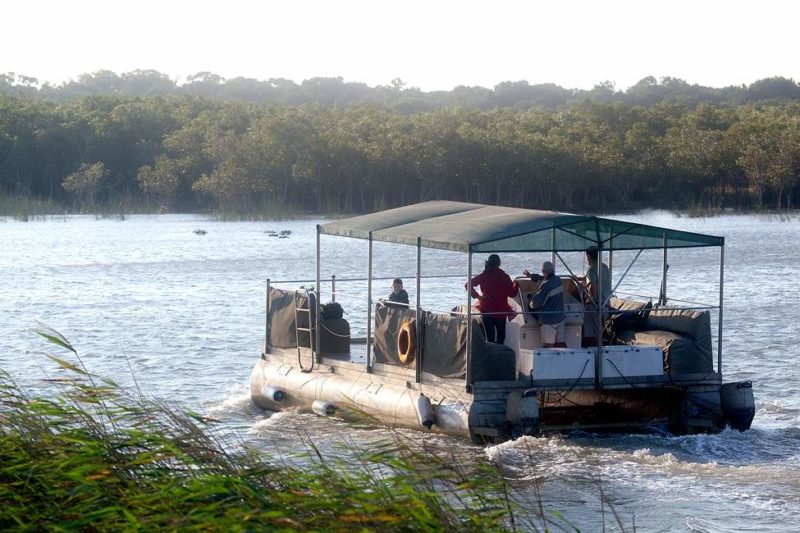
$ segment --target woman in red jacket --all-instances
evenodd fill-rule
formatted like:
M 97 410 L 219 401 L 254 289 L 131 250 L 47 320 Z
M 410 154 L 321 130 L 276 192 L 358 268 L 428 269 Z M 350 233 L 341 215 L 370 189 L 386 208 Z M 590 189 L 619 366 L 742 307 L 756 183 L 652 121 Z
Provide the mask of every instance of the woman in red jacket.
M 481 313 L 488 342 L 504 343 L 507 320 L 515 314 L 508 302 L 508 298 L 516 296 L 517 290 L 511 278 L 500 268 L 501 262 L 499 255 L 491 254 L 485 264 L 485 270 L 480 274 L 472 278 L 470 285 L 472 296 L 478 300 L 477 307 Z M 475 292 L 474 287 L 480 287 L 481 293 Z

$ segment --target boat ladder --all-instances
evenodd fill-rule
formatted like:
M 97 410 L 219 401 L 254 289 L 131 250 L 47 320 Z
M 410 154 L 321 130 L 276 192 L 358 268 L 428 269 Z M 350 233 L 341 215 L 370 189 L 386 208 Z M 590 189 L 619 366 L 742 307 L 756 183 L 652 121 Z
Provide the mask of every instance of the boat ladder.
M 295 293 L 295 327 L 298 365 L 302 372 L 307 373 L 313 371 L 315 354 L 314 345 L 314 337 L 312 325 L 312 292 L 305 288 L 306 300 L 305 307 L 299 305 L 297 295 L 300 292 Z M 301 338 L 301 332 L 308 334 L 308 347 L 311 351 L 311 366 L 308 368 L 304 368 L 302 362 L 302 354 L 300 338 Z M 308 327 L 300 327 L 300 316 L 305 316 Z

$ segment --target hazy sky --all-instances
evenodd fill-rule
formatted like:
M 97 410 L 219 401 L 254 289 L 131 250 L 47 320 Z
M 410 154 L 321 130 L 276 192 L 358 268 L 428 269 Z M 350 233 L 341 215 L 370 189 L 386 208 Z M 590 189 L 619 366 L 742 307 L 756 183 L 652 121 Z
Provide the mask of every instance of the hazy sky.
M 750 83 L 756 79 L 779 75 L 800 80 L 798 36 L 800 2 L 767 0 L 755 1 L 600 1 L 416 1 L 286 0 L 282 1 L 86 0 L 10 0 L 2 5 L 4 23 L 0 35 L 0 72 L 14 72 L 57 83 L 105 68 L 119 73 L 139 69 L 155 69 L 179 80 L 200 71 L 212 71 L 225 77 L 286 78 L 299 82 L 314 76 L 341 76 L 347 81 L 360 81 L 371 85 L 388 84 L 394 77 L 422 90 L 450 89 L 458 85 L 492 86 L 502 81 L 528 80 L 532 83 L 553 82 L 566 87 L 587 89 L 607 79 L 623 90 L 647 75 L 679 77 L 693 83 L 718 87 Z

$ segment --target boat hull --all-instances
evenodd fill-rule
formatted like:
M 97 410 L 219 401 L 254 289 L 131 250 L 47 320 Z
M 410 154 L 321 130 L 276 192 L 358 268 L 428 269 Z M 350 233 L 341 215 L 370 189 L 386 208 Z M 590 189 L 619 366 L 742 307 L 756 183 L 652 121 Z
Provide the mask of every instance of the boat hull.
M 312 371 L 299 366 L 296 353 L 279 352 L 261 355 L 252 371 L 250 383 L 252 401 L 261 408 L 275 411 L 293 408 L 346 419 L 470 438 L 474 441 L 499 441 L 527 434 L 585 432 L 667 432 L 676 434 L 713 433 L 725 428 L 726 420 L 721 407 L 719 377 L 680 385 L 641 384 L 637 387 L 596 389 L 588 383 L 566 389 L 555 384 L 532 383 L 528 380 L 493 382 L 477 382 L 468 392 L 463 385 L 441 382 L 416 383 L 413 371 L 394 373 L 373 369 L 370 373 L 361 365 L 318 361 Z M 431 405 L 433 425 L 421 410 L 424 405 Z
M 298 366 L 267 356 L 258 360 L 252 372 L 250 382 L 252 400 L 261 408 L 272 410 L 282 410 L 288 408 L 310 409 L 315 401 L 329 402 L 337 416 L 352 419 L 370 419 L 378 423 L 427 431 L 426 427 L 420 419 L 418 401 L 421 393 L 438 400 L 441 394 L 432 387 L 412 387 L 365 372 L 316 371 L 305 373 Z M 434 424 L 430 431 L 464 437 L 469 436 L 469 409 L 471 403 L 468 398 L 444 398 L 444 401 L 433 403 Z M 278 389 L 285 393 L 284 399 L 279 402 L 273 400 L 268 393 L 269 388 Z

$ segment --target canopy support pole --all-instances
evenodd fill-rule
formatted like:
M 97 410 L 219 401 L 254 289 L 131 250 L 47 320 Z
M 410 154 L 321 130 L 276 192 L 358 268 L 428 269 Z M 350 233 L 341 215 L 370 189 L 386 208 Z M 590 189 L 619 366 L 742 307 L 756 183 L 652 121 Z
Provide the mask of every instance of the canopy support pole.
M 551 238 L 551 263 L 556 264 L 556 229 L 555 225 L 552 229 Z
M 661 291 L 659 299 L 659 306 L 667 306 L 667 274 L 669 266 L 668 264 L 667 241 L 666 233 L 663 238 L 663 248 L 662 271 L 662 280 Z
M 271 279 L 267 278 L 266 283 L 266 306 L 265 329 L 265 353 L 271 353 L 270 336 L 270 280 Z
M 321 361 L 320 354 L 320 344 L 321 332 L 320 313 L 321 285 L 321 225 L 316 224 L 316 281 L 315 315 L 316 327 L 314 331 L 315 337 L 312 356 L 319 364 Z M 310 322 L 308 327 L 311 328 Z
M 472 284 L 472 250 L 470 246 L 467 256 L 468 257 L 467 278 L 467 311 L 466 315 L 467 319 L 466 342 L 466 380 L 465 389 L 467 393 L 472 393 L 472 304 L 472 298 L 471 294 L 473 289 Z
M 367 301 L 367 340 L 366 365 L 368 374 L 372 372 L 372 362 L 371 358 L 372 352 L 372 275 L 373 249 L 373 235 L 371 230 L 368 235 L 368 254 Z
M 421 379 L 422 361 L 422 325 L 421 314 L 422 310 L 421 305 L 421 252 L 422 248 L 421 244 L 422 240 L 421 237 L 417 237 L 416 277 L 416 318 L 415 335 L 416 339 L 415 348 L 416 354 L 415 375 L 416 383 L 420 383 Z
M 559 259 L 561 263 L 566 269 L 572 277 L 577 278 L 579 277 L 574 274 L 574 273 L 569 267 L 568 265 L 561 255 L 557 252 L 555 252 L 555 256 Z
M 611 286 L 615 288 L 613 281 L 613 237 L 609 239 L 609 249 L 608 253 L 609 259 L 608 264 L 609 272 L 610 276 Z M 613 294 L 613 289 L 612 292 Z
M 717 360 L 717 371 L 721 377 L 722 369 L 722 346 L 723 314 L 723 301 L 724 279 L 724 244 L 720 248 L 720 266 L 719 299 L 718 329 Z
M 597 284 L 596 295 L 597 317 L 596 346 L 597 346 L 595 362 L 596 388 L 603 389 L 603 358 L 604 310 L 606 303 L 603 298 L 604 291 L 602 270 L 603 260 L 603 250 L 602 243 L 598 240 L 599 244 L 598 248 L 596 272 Z
M 331 277 L 331 301 L 334 302 L 336 301 L 336 277 L 334 273 Z
M 628 266 L 622 276 L 613 288 L 612 293 L 616 293 L 617 289 L 624 279 L 643 251 L 643 249 L 640 249 L 637 254 Z

